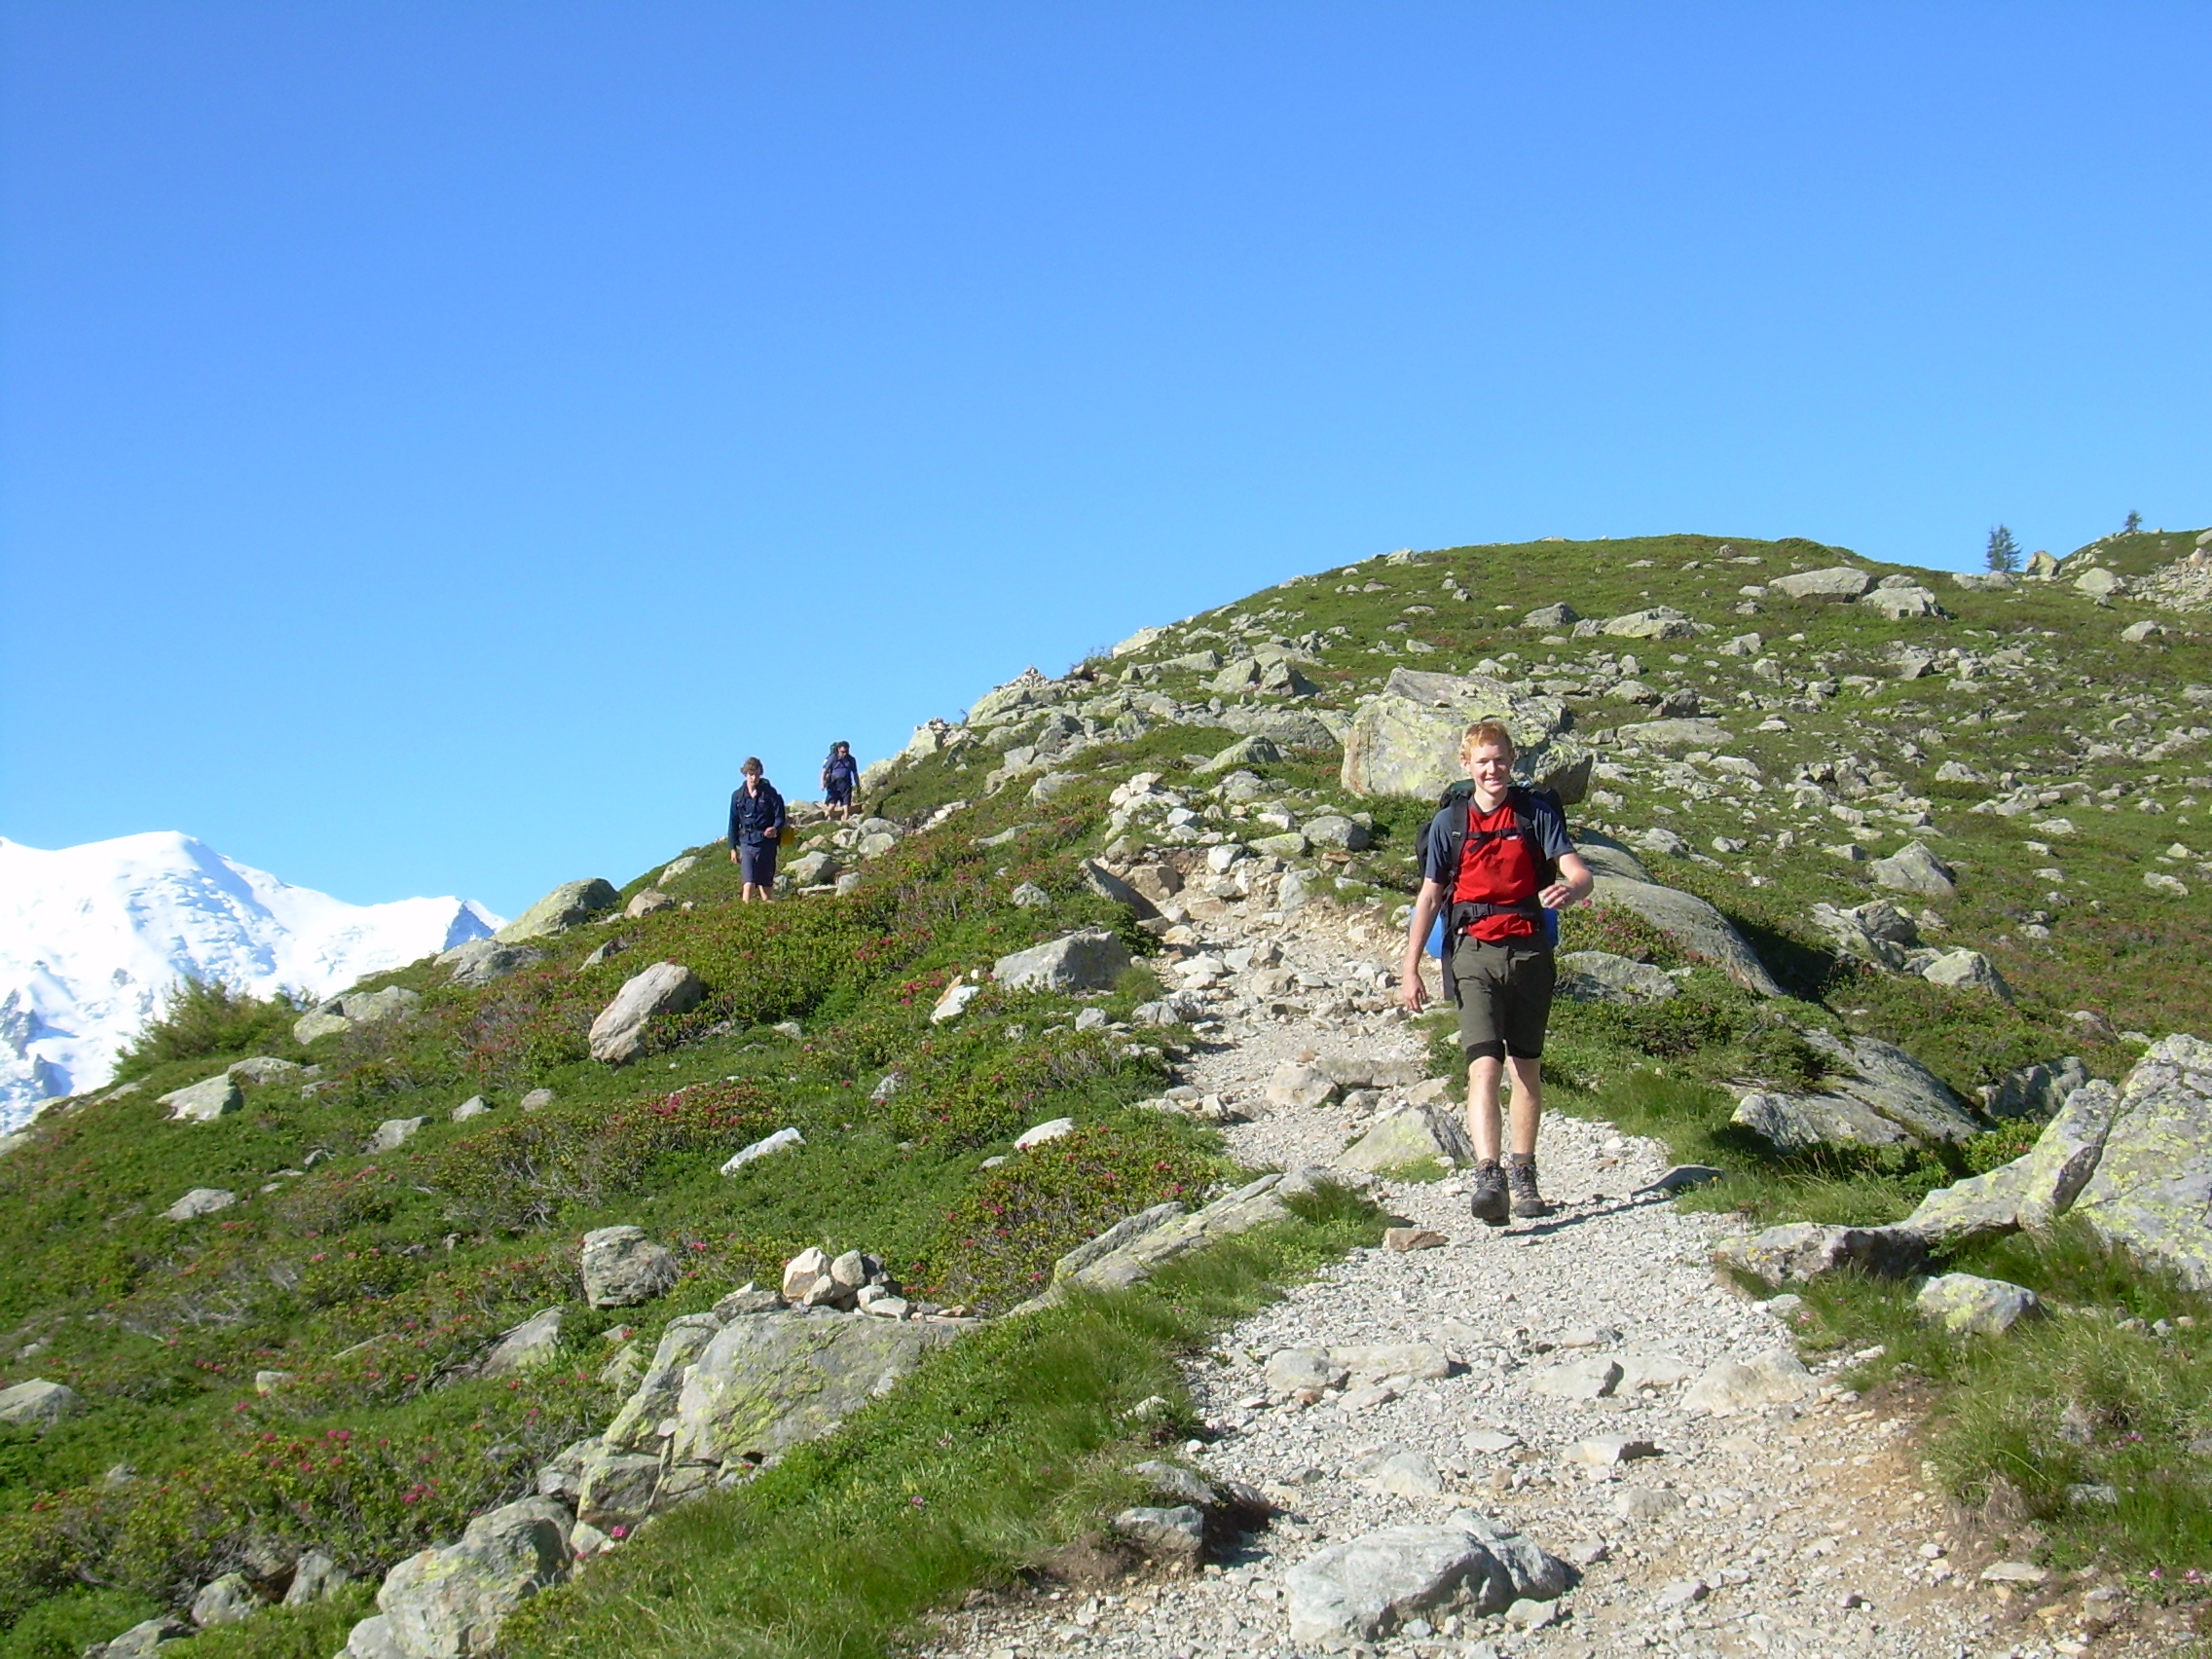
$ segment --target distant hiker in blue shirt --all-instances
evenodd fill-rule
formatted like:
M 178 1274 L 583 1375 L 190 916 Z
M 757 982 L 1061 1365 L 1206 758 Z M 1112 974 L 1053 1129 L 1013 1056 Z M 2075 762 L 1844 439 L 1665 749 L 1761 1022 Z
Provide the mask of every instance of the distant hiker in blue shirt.
M 833 742 L 822 771 L 822 782 L 825 793 L 825 802 L 830 814 L 845 821 L 851 820 L 860 768 L 846 741 Z
M 762 762 L 756 757 L 748 757 L 741 766 L 745 782 L 731 796 L 728 834 L 731 861 L 741 866 L 744 902 L 771 900 L 778 849 L 787 830 L 786 802 L 777 790 L 764 778 Z

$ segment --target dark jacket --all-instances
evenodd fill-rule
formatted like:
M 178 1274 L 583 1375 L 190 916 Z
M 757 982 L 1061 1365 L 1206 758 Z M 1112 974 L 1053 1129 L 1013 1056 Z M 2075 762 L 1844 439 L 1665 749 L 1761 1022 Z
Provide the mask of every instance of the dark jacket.
M 856 787 L 860 769 L 857 759 L 850 755 L 832 756 L 825 762 L 822 778 L 824 788 L 828 790 L 841 787 L 849 791 Z
M 742 785 L 733 793 L 730 805 L 728 840 L 731 847 L 763 844 L 768 830 L 773 830 L 780 844 L 787 825 L 785 799 L 771 783 L 762 777 L 756 793 L 749 793 Z

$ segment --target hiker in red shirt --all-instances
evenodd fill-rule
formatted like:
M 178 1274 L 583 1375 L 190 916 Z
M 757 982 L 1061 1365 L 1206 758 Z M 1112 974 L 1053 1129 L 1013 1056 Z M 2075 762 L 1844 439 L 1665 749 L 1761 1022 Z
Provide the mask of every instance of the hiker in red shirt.
M 1474 1217 L 1493 1226 L 1551 1212 L 1538 1190 L 1534 1158 L 1541 1106 L 1540 1059 L 1554 984 L 1554 951 L 1544 911 L 1562 909 L 1587 897 L 1595 878 L 1572 847 L 1558 801 L 1511 784 L 1515 742 L 1502 722 L 1484 719 L 1466 731 L 1459 756 L 1473 783 L 1471 797 L 1449 800 L 1424 834 L 1424 878 L 1413 910 L 1401 976 L 1404 1006 L 1419 1014 L 1427 1000 L 1419 973 L 1421 948 L 1440 910 L 1447 916 L 1444 972 L 1447 992 L 1458 1007 L 1460 1044 L 1468 1061 L 1468 1124 L 1478 1160 L 1471 1198 Z M 1511 1156 L 1500 1170 L 1499 1088 L 1502 1070 L 1512 1071 Z

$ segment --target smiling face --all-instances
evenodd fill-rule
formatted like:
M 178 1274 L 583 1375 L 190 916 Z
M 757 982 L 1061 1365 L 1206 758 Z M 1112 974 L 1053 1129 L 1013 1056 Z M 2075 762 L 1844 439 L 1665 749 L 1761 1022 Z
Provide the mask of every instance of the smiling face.
M 1480 793 L 1487 797 L 1502 793 L 1510 783 L 1514 756 L 1510 745 L 1491 741 L 1469 745 L 1462 753 L 1462 761 Z

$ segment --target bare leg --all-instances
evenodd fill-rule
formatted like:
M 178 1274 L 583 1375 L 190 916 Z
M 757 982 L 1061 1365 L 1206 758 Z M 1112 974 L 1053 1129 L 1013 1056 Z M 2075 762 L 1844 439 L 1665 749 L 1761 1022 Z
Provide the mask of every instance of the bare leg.
M 1533 1157 L 1536 1147 L 1542 1102 L 1541 1060 L 1508 1057 L 1513 1083 L 1510 1106 L 1510 1124 L 1512 1148 L 1515 1153 Z M 1493 1148 L 1495 1144 L 1495 1106 L 1492 1109 Z
M 1470 1062 L 1468 1073 L 1467 1115 L 1468 1130 L 1476 1150 L 1478 1161 L 1496 1161 L 1500 1155 L 1499 1088 L 1502 1066 L 1499 1060 L 1486 1056 Z M 1518 1127 L 1518 1094 L 1516 1100 L 1516 1131 Z

